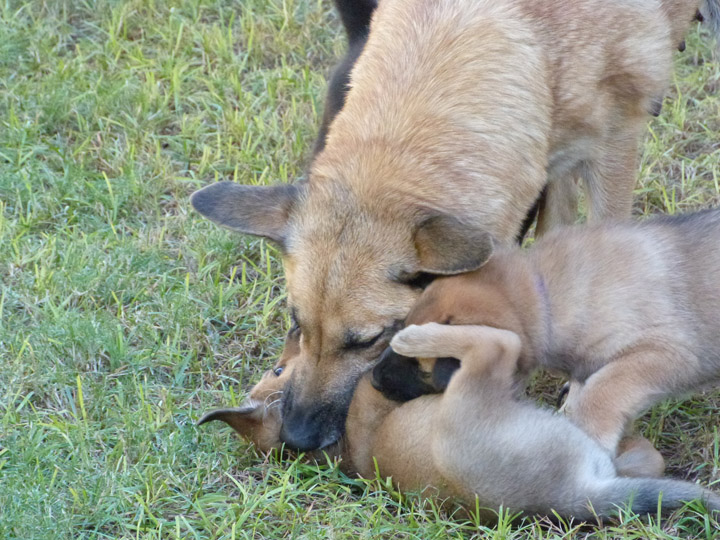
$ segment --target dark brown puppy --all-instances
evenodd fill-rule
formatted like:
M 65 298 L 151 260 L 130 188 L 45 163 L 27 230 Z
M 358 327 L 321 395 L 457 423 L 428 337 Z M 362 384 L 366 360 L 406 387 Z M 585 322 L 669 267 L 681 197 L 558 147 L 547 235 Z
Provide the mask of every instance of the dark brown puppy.
M 329 80 L 322 120 L 313 151 L 313 155 L 317 155 L 325 146 L 328 131 L 332 121 L 342 108 L 349 90 L 350 74 L 353 67 L 364 47 L 368 37 L 372 15 L 377 5 L 377 0 L 333 0 L 346 32 L 348 43 L 348 50 L 343 58 L 334 69 Z

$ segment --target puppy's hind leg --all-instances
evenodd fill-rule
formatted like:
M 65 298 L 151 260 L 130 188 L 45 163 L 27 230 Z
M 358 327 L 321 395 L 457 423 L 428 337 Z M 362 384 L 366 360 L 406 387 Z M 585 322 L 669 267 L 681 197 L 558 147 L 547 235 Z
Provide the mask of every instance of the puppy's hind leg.
M 635 419 L 644 409 L 666 396 L 693 387 L 698 381 L 698 359 L 691 356 L 656 348 L 651 344 L 619 357 L 591 375 L 579 392 L 569 395 L 565 405 L 565 412 L 572 420 L 612 455 L 616 455 L 617 447 L 627 423 Z
M 648 439 L 638 435 L 624 438 L 620 443 L 618 447 L 618 454 L 614 461 L 614 465 L 619 476 L 638 477 L 662 477 L 665 469 L 665 464 L 664 459 L 660 453 L 652 444 Z

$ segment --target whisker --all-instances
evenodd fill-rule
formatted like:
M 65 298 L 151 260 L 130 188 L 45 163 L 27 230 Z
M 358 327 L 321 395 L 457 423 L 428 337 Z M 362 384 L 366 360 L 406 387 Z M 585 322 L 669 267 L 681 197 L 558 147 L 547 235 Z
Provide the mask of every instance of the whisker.
M 283 390 L 280 390 L 272 392 L 265 397 L 264 402 L 264 403 L 267 408 L 267 404 L 268 400 L 274 399 L 274 396 L 280 395 L 281 397 L 284 392 Z M 283 398 L 278 398 L 281 399 Z
M 277 408 L 280 404 L 282 400 L 282 396 L 284 392 L 281 390 L 270 393 L 264 400 L 263 415 L 263 424 L 265 424 L 268 417 L 272 411 L 270 410 L 274 407 Z M 281 396 L 273 400 L 268 403 L 268 400 L 278 395 Z M 275 421 L 280 421 L 277 414 L 273 416 Z
M 277 399 L 266 405 L 265 406 L 266 411 L 276 405 L 280 404 L 282 400 L 282 398 L 279 398 Z

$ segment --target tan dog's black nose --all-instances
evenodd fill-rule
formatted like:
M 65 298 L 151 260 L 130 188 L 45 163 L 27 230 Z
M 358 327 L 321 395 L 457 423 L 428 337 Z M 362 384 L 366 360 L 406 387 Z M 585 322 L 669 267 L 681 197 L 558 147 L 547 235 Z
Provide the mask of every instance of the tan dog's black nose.
M 320 429 L 318 429 L 318 423 L 314 417 L 305 415 L 293 415 L 283 421 L 280 436 L 281 441 L 285 443 L 287 447 L 300 451 L 310 451 L 318 449 L 322 446 L 322 437 Z
M 335 396 L 335 400 L 331 402 L 322 402 L 315 400 L 308 402 L 296 399 L 294 383 L 288 385 L 285 390 L 282 413 L 283 422 L 280 432 L 280 440 L 289 448 L 305 452 L 321 449 L 334 443 L 342 436 L 352 391 L 343 396 Z

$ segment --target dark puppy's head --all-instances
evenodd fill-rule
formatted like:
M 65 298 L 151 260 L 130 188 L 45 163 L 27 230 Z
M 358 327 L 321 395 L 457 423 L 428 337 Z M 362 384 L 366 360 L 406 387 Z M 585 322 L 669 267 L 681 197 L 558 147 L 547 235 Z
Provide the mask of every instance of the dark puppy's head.
M 294 361 L 299 351 L 299 336 L 291 331 L 287 337 L 285 347 L 279 360 L 272 369 L 265 372 L 258 383 L 251 390 L 248 397 L 239 407 L 218 409 L 208 412 L 199 419 L 197 426 L 215 420 L 220 420 L 228 424 L 242 437 L 254 443 L 255 447 L 264 452 L 281 447 L 280 433 L 282 424 L 281 409 L 284 392 L 294 366 Z
M 443 392 L 447 386 L 452 375 L 460 366 L 459 360 L 449 357 L 435 359 L 431 364 L 431 371 L 423 370 L 418 359 L 402 356 L 388 347 L 384 352 L 378 365 L 372 371 L 372 386 L 387 398 L 397 402 L 404 402 L 428 394 Z

